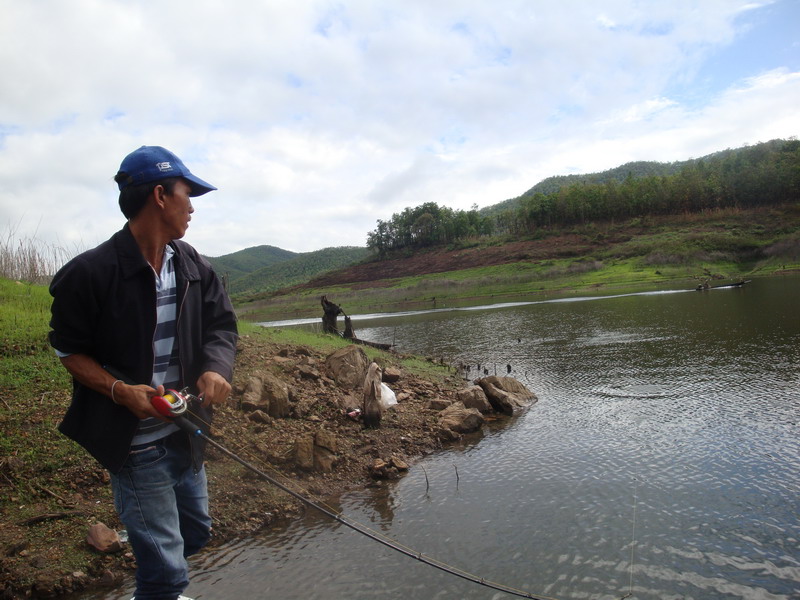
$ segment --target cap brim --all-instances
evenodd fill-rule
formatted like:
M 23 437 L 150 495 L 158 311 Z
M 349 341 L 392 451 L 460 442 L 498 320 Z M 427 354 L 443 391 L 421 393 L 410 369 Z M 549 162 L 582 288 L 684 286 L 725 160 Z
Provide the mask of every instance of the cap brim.
M 217 188 L 192 174 L 184 175 L 183 176 L 189 183 L 191 188 L 190 197 L 195 197 L 200 196 L 208 192 L 217 190 Z

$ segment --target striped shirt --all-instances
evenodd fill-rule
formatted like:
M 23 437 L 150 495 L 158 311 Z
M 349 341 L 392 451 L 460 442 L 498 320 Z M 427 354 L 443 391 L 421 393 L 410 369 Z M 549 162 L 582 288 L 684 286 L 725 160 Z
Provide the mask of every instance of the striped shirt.
M 154 358 L 153 373 L 150 385 L 155 388 L 162 384 L 167 389 L 176 389 L 180 384 L 180 367 L 178 357 L 177 324 L 177 286 L 174 268 L 174 249 L 166 245 L 164 257 L 160 273 L 153 271 L 155 277 L 157 322 L 153 340 Z M 167 436 L 178 429 L 177 425 L 154 418 L 142 419 L 131 445 L 145 444 Z

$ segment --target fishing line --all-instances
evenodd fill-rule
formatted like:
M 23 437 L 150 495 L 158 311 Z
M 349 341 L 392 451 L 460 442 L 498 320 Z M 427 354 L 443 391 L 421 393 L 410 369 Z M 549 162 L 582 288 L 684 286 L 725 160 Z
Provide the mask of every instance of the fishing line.
M 425 555 L 403 545 L 398 542 L 346 517 L 290 488 L 244 459 L 240 457 L 206 434 L 194 423 L 185 417 L 185 413 L 190 414 L 201 423 L 210 426 L 200 416 L 189 410 L 186 396 L 195 399 L 185 391 L 181 392 L 170 390 L 162 396 L 154 396 L 153 405 L 164 415 L 172 419 L 174 423 L 194 437 L 200 437 L 222 453 L 293 497 L 354 531 L 406 556 L 447 573 L 479 585 L 516 596 L 533 600 L 556 600 L 546 596 L 536 596 L 528 592 L 482 578 Z
M 638 479 L 634 477 L 634 491 L 633 506 L 632 529 L 632 537 L 631 552 L 630 565 L 629 588 L 629 595 L 632 595 L 634 566 L 634 553 L 636 545 L 636 527 L 637 505 Z
M 624 600 L 633 596 L 633 585 L 634 563 L 634 555 L 636 544 L 636 529 L 638 478 L 634 477 L 634 481 L 632 527 L 630 560 L 629 573 L 629 588 L 628 593 L 622 596 L 620 600 Z

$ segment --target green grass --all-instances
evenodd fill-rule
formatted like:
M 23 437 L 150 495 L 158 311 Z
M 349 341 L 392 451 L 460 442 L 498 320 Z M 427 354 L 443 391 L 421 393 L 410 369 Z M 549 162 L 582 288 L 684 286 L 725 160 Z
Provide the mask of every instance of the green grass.
M 311 347 L 325 354 L 332 353 L 338 349 L 351 345 L 352 341 L 333 335 L 310 331 L 298 328 L 267 328 L 251 323 L 239 321 L 240 335 L 257 336 L 262 340 L 269 343 Z M 374 361 L 381 365 L 398 364 L 404 369 L 421 377 L 438 379 L 453 374 L 448 367 L 433 359 L 411 355 L 399 355 L 391 353 L 365 345 L 361 347 L 369 359 Z
M 0 458 L 13 457 L 24 462 L 26 473 L 54 473 L 76 460 L 82 460 L 82 454 L 73 443 L 57 433 L 56 427 L 65 409 L 71 380 L 47 341 L 50 299 L 47 287 L 0 279 L 0 396 Z

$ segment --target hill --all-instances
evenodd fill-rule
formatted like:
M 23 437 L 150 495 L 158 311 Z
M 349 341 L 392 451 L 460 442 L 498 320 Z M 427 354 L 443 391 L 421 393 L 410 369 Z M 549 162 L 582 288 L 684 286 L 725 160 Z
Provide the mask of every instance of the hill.
M 259 268 L 253 271 L 228 280 L 229 292 L 235 300 L 240 296 L 273 291 L 307 281 L 323 273 L 348 266 L 366 259 L 370 253 L 365 247 L 334 247 L 311 252 L 296 254 L 288 259 Z
M 261 245 L 218 257 L 206 257 L 214 269 L 226 282 L 230 294 L 234 299 L 237 295 L 271 291 L 291 286 L 310 279 L 327 271 L 344 267 L 366 259 L 369 254 L 366 248 L 356 247 L 344 247 L 328 248 L 306 253 L 298 253 L 267 245 Z
M 626 163 L 618 167 L 601 172 L 585 174 L 557 175 L 546 178 L 516 198 L 512 198 L 484 208 L 478 212 L 483 216 L 496 216 L 507 210 L 513 210 L 517 208 L 523 198 L 530 197 L 536 194 L 553 194 L 564 188 L 574 184 L 584 183 L 589 184 L 600 184 L 612 181 L 621 182 L 630 177 L 637 178 L 655 176 L 663 176 L 674 175 L 686 166 L 693 164 L 696 160 L 689 160 L 680 162 L 666 163 L 651 161 L 637 161 Z M 698 160 L 704 160 L 717 155 L 717 153 Z
M 260 245 L 219 257 L 206 257 L 212 265 L 217 273 L 225 277 L 229 282 L 234 281 L 258 270 L 296 257 L 298 253 L 267 245 Z

